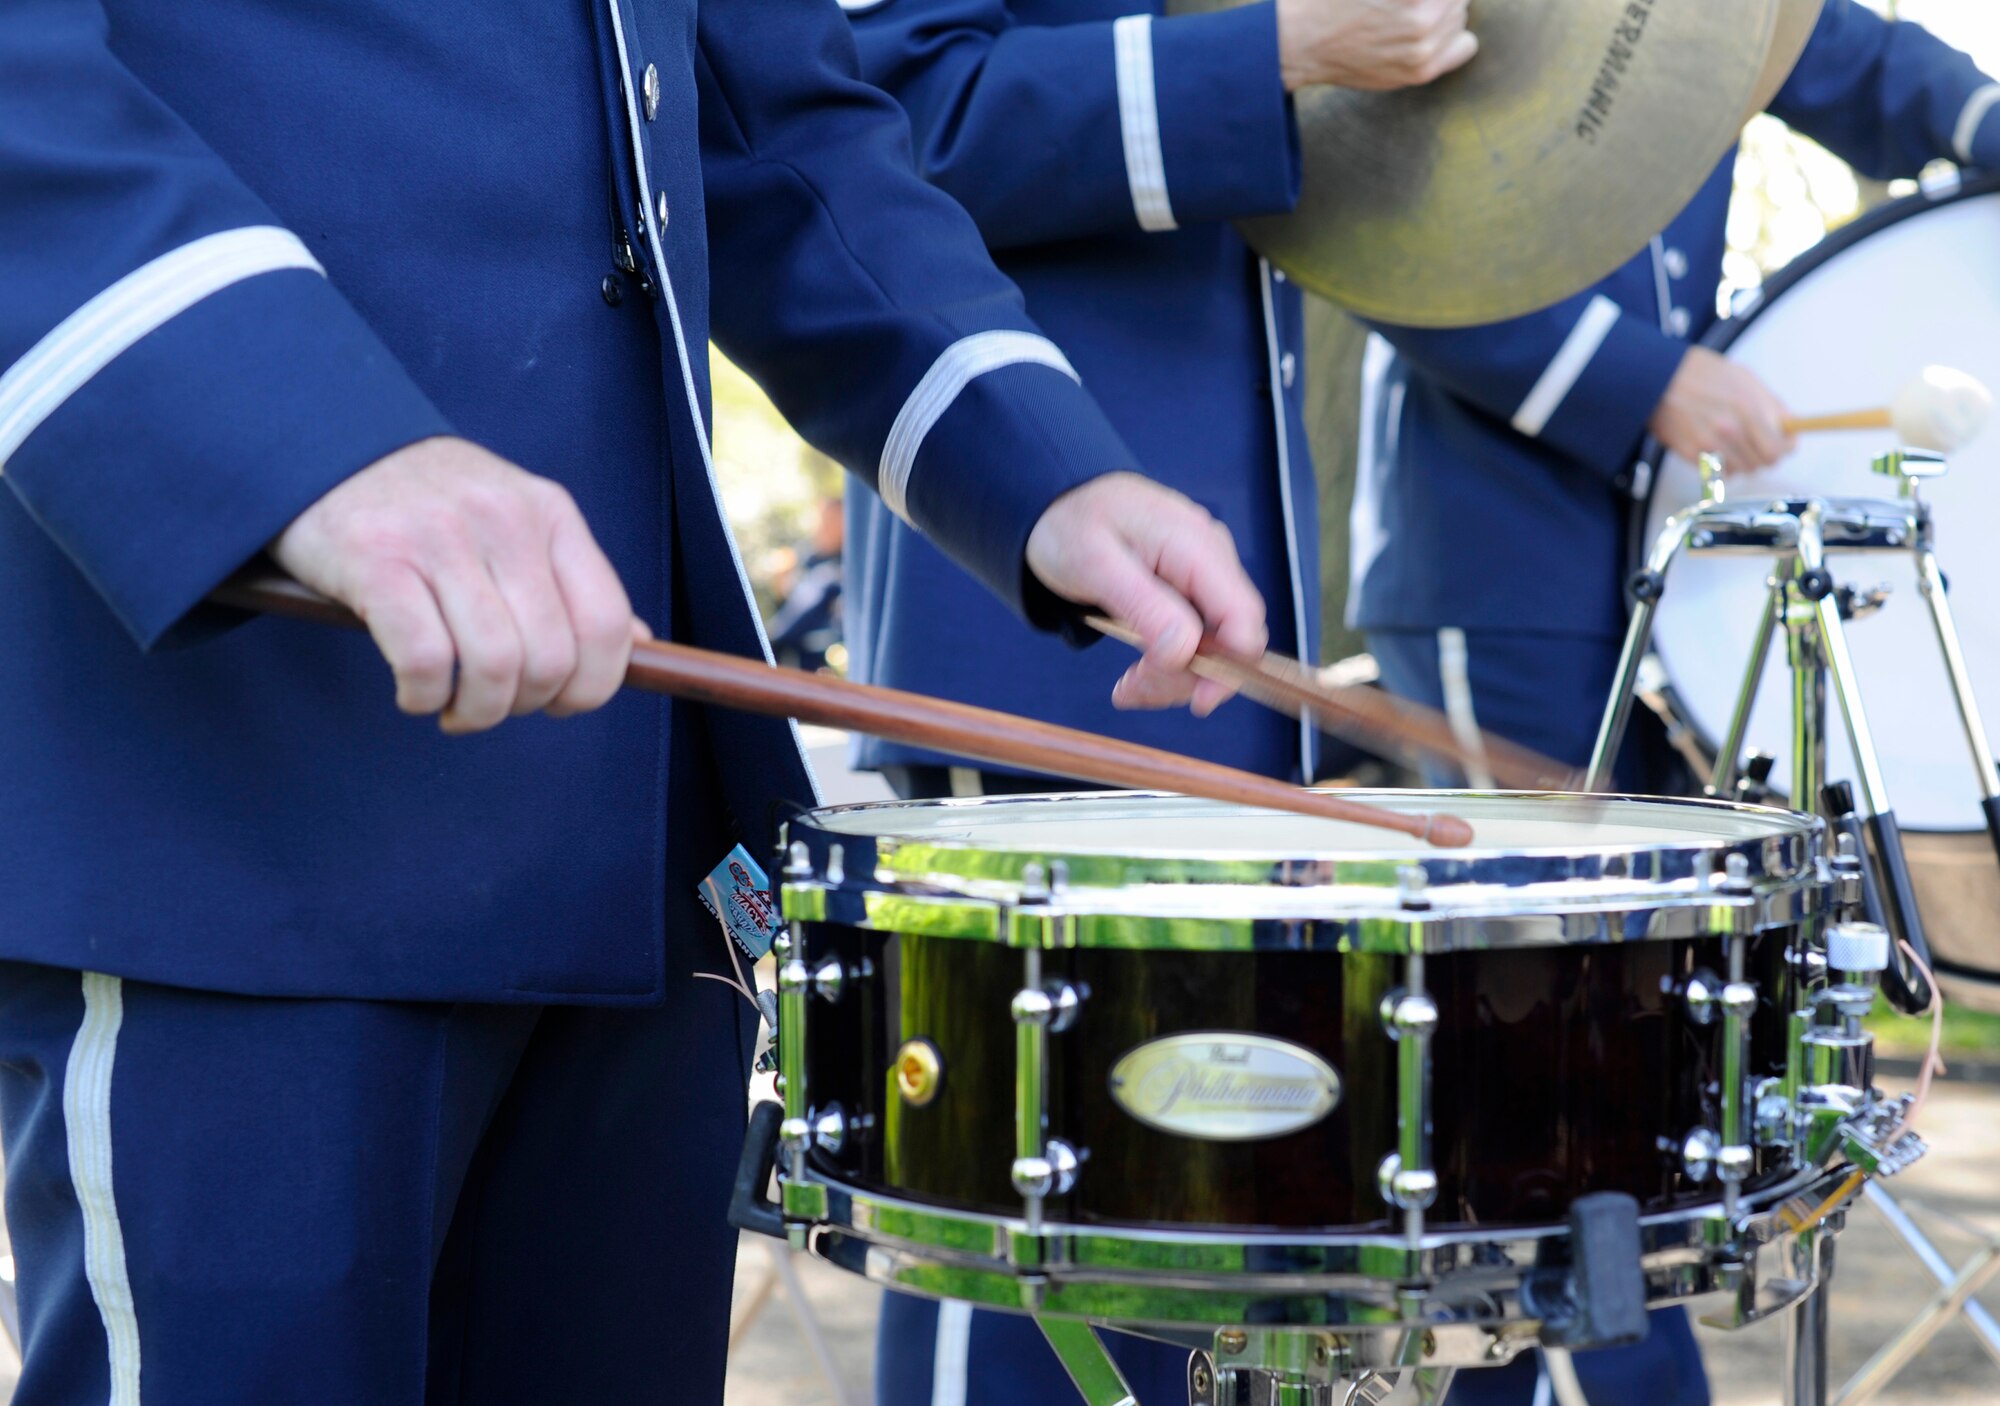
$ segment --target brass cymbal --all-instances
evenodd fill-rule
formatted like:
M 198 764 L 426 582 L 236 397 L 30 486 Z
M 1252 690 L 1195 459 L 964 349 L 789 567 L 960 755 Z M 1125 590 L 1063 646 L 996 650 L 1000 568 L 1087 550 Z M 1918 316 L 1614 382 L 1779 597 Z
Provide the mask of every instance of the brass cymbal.
M 1304 157 L 1303 188 L 1294 213 L 1240 221 L 1246 239 L 1303 286 L 1369 318 L 1420 326 L 1469 326 L 1525 314 L 1579 292 L 1624 263 L 1677 215 L 1736 139 L 1770 52 L 1781 0 L 1667 4 L 1660 0 L 1473 0 L 1469 22 L 1481 49 L 1466 67 L 1424 87 L 1379 94 L 1327 87 L 1295 95 Z M 1168 0 L 1172 14 L 1224 9 L 1242 0 Z
M 1779 92 L 1803 53 L 1823 9 L 1825 0 L 1779 0 L 1774 33 L 1764 67 L 1758 79 L 1752 104 L 1744 121 L 1764 111 Z

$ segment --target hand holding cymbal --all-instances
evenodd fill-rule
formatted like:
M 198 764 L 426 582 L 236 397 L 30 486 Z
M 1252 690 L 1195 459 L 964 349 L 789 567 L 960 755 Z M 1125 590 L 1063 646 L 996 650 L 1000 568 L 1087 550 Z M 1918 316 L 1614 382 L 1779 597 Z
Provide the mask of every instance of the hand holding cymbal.
M 1889 406 L 1840 413 L 1787 419 L 1785 429 L 1790 433 L 1882 428 L 1893 430 L 1902 445 L 1949 455 L 1961 449 L 1981 432 L 1992 408 L 1992 394 L 1975 378 L 1952 368 L 1931 366 L 1902 388 Z

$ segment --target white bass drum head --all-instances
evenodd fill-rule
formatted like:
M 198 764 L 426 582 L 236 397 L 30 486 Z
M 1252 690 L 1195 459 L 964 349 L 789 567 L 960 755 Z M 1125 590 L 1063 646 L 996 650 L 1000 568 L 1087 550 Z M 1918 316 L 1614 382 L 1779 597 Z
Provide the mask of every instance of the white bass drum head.
M 1721 325 L 1709 341 L 1763 378 L 1797 416 L 1883 406 L 1927 365 L 1952 366 L 2000 389 L 2000 183 L 1989 180 L 1953 195 L 1914 197 L 1866 217 L 1777 276 L 1763 302 L 1744 317 Z M 1892 586 L 1883 610 L 1848 627 L 1860 688 L 1891 803 L 1906 830 L 1983 831 L 1978 786 L 1932 626 L 1908 555 L 1829 553 L 1829 567 L 1842 584 Z M 1692 723 L 1712 748 L 1724 735 L 1765 598 L 1767 559 L 1683 554 L 1670 569 L 1653 640 Z M 2000 703 L 2000 425 L 1989 425 L 1924 492 L 1936 510 L 1936 546 L 1976 692 L 1990 719 Z M 1870 472 L 1871 458 L 1896 446 L 1890 431 L 1806 434 L 1793 458 L 1758 475 L 1729 478 L 1731 500 L 1790 497 L 1894 498 L 1894 484 Z M 1790 774 L 1789 692 L 1781 638 L 1774 643 L 1746 744 L 1778 758 L 1772 780 L 1782 788 Z M 1698 472 L 1682 459 L 1668 455 L 1656 471 L 1643 542 L 1650 546 L 1667 517 L 1699 499 Z M 1835 779 L 1855 775 L 1836 700 L 1829 696 L 1829 770 Z

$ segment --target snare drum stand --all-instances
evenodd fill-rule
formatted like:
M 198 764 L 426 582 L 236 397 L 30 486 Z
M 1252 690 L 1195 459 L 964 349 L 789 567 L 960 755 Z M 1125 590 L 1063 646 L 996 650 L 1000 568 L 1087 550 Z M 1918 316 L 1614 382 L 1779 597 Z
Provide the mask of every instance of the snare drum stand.
M 2000 839 L 2000 779 L 1975 701 L 1935 552 L 1930 507 L 1921 499 L 1921 483 L 1946 471 L 1942 459 L 1910 450 L 1878 457 L 1873 468 L 1898 483 L 1897 500 L 1762 500 L 1738 505 L 1726 502 L 1720 462 L 1709 456 L 1701 461 L 1702 500 L 1669 519 L 1630 585 L 1636 602 L 1614 686 L 1591 758 L 1586 787 L 1594 790 L 1606 783 L 1624 735 L 1667 571 L 1682 551 L 1768 555 L 1776 562 L 1741 686 L 1707 794 L 1737 800 L 1745 737 L 1774 636 L 1783 625 L 1790 671 L 1793 726 L 1790 796 L 1798 810 L 1823 809 L 1831 826 L 1859 844 L 1864 826 L 1880 870 L 1880 888 L 1870 901 L 1887 927 L 1929 961 L 1897 823 L 1883 782 L 1843 624 L 1856 599 L 1841 592 L 1825 564 L 1826 550 L 1912 552 L 1976 769 L 1988 824 Z M 1826 1375 L 1827 1299 L 1833 1266 L 1831 1233 L 1820 1236 L 1821 1286 L 1801 1301 L 1787 1321 L 1785 1406 L 1823 1406 L 1829 1395 Z M 1858 772 L 1859 814 L 1843 787 L 1827 785 L 1827 682 L 1832 679 Z M 1877 1185 L 1870 1183 L 1866 1194 L 1926 1264 L 1950 1277 L 1942 1257 Z M 1922 981 L 1891 964 L 1886 982 L 1906 1006 Z M 1960 1277 L 1958 1300 L 1965 1305 L 1975 1284 Z M 1928 1324 L 1933 1333 L 1947 1314 Z

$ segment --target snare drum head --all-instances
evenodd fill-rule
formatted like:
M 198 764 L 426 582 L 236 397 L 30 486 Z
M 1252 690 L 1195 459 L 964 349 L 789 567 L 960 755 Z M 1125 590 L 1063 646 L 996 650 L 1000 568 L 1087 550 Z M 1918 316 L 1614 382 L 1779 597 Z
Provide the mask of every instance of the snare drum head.
M 1662 909 L 1694 914 L 1700 927 L 1725 874 L 1736 871 L 1756 893 L 1756 929 L 1793 921 L 1814 883 L 1814 820 L 1784 811 L 1703 801 L 1584 795 L 1397 791 L 1344 793 L 1397 812 L 1458 814 L 1475 829 L 1471 846 L 1446 850 L 1390 830 L 1167 795 L 1122 793 L 875 804 L 816 811 L 789 823 L 793 853 L 786 880 L 831 897 L 814 905 L 815 916 L 862 891 L 1013 906 L 1032 890 L 1057 888 L 1064 912 L 1104 917 L 1103 940 L 1144 947 L 1197 941 L 1174 922 L 1277 923 L 1405 917 L 1417 897 L 1434 951 L 1461 944 L 1443 930 L 1465 918 L 1467 942 L 1484 947 L 1556 939 L 1561 925 L 1540 920 L 1559 913 L 1634 914 L 1632 931 L 1664 931 L 1641 916 Z M 864 920 L 878 926 L 916 921 L 907 904 Z M 1088 917 L 1079 916 L 1076 943 L 1093 944 Z M 1170 920 L 1126 926 L 1123 917 Z
M 1721 330 L 1728 356 L 1761 376 L 1797 415 L 1883 406 L 1927 365 L 1951 366 L 2000 388 L 2000 183 L 1989 181 L 1944 201 L 1919 197 L 1880 213 L 1851 239 L 1835 238 L 1774 282 L 1776 291 L 1748 317 Z M 1842 584 L 1893 587 L 1884 609 L 1849 626 L 1849 639 L 1888 794 L 1904 827 L 1926 830 L 1982 829 L 1978 784 L 1911 558 L 1900 554 L 1829 554 L 1829 565 Z M 1656 624 L 1655 645 L 1691 722 L 1712 746 L 1724 735 L 1764 601 L 1767 560 L 1684 554 L 1672 567 Z M 1924 493 L 1935 509 L 1937 548 L 1976 692 L 1989 708 L 2000 699 L 2000 552 L 1989 539 L 2000 518 L 2000 426 L 1989 426 Z M 1894 498 L 1894 483 L 1870 472 L 1871 458 L 1896 446 L 1890 431 L 1803 435 L 1797 454 L 1774 469 L 1728 480 L 1731 500 L 1789 497 Z M 1746 744 L 1776 757 L 1775 781 L 1790 775 L 1789 698 L 1781 643 L 1774 646 Z M 1650 544 L 1667 517 L 1700 497 L 1694 466 L 1670 455 L 1657 472 L 1644 539 Z M 1855 775 L 1843 730 L 1834 722 L 1828 760 L 1834 778 Z

